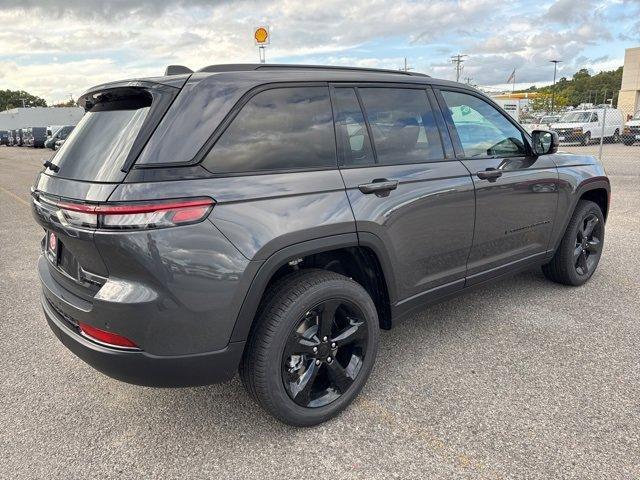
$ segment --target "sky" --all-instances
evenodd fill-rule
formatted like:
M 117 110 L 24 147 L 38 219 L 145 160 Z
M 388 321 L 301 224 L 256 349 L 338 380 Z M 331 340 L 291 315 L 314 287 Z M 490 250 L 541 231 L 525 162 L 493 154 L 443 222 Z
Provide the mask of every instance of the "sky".
M 86 89 L 97 84 L 125 78 L 161 75 L 168 64 L 183 64 L 195 70 L 211 64 L 258 62 L 258 52 L 252 37 L 254 27 L 267 24 L 271 31 L 271 42 L 266 51 L 267 63 L 330 64 L 399 69 L 407 57 L 408 67 L 438 78 L 455 79 L 455 69 L 449 57 L 459 53 L 466 54 L 461 81 L 469 81 L 489 90 L 503 89 L 512 71 L 516 69 L 516 88 L 547 84 L 553 80 L 553 66 L 548 60 L 559 59 L 558 77 L 569 77 L 580 68 L 588 68 L 592 72 L 614 69 L 623 64 L 625 48 L 640 46 L 640 0 L 541 0 L 537 1 L 463 0 L 282 0 L 275 1 L 135 0 L 101 1 L 97 0 L 0 0 L 0 89 L 21 89 L 45 98 L 50 103 L 76 98 Z

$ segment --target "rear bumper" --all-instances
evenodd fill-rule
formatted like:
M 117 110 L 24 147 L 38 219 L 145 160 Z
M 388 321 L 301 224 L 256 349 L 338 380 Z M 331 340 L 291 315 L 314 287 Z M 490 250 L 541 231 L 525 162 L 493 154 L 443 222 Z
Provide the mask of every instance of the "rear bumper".
M 113 378 L 132 384 L 157 387 L 181 387 L 203 385 L 227 381 L 234 376 L 243 352 L 245 342 L 229 343 L 226 348 L 216 351 L 191 355 L 171 356 L 155 356 L 142 351 L 126 351 L 105 347 L 83 337 L 74 326 L 58 314 L 43 294 L 41 300 L 45 316 L 50 327 L 61 342 L 78 357 L 99 371 Z

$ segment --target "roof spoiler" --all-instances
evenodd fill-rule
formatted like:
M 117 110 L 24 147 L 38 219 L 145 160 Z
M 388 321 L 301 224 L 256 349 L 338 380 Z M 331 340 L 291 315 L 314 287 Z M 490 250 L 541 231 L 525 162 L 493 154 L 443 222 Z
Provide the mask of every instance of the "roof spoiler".
M 184 74 L 190 74 L 194 71 L 185 66 L 179 65 L 170 65 L 166 67 L 164 75 L 167 76 L 177 75 Z

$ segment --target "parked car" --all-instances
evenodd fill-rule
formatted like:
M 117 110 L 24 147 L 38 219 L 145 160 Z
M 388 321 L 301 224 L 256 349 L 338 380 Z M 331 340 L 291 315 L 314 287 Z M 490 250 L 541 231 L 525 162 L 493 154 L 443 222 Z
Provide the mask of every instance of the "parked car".
M 5 130 L 0 130 L 0 145 L 4 145 L 9 146 L 10 144 L 9 135 L 9 131 Z
M 9 146 L 14 146 L 14 145 L 16 141 L 15 139 L 16 131 L 12 129 L 12 130 L 7 131 L 9 132 Z
M 59 129 L 63 128 L 63 126 L 61 125 L 50 125 L 46 127 L 46 132 L 47 138 L 48 138 L 54 135 Z
M 23 129 L 18 129 L 14 132 L 16 132 L 15 137 L 14 136 L 15 140 L 14 145 L 16 146 L 20 146 L 20 147 L 24 145 L 23 138 L 23 133 L 24 135 Z
M 75 126 L 63 126 L 55 130 L 53 134 L 46 140 L 44 146 L 51 149 L 56 150 L 56 145 L 60 140 L 60 144 L 62 144 L 73 130 Z
M 258 404 L 283 422 L 303 427 L 332 418 L 352 402 L 373 370 L 380 331 L 431 303 L 539 264 L 550 281 L 581 286 L 595 273 L 602 251 L 611 189 L 601 162 L 589 155 L 556 154 L 558 139 L 556 132 L 537 130 L 530 135 L 486 95 L 468 86 L 413 73 L 367 69 L 281 65 L 215 65 L 193 74 L 183 66 L 177 75 L 104 84 L 86 92 L 78 101 L 87 112 L 59 151 L 39 174 L 33 189 L 32 214 L 45 231 L 38 268 L 43 291 L 41 301 L 48 324 L 66 347 L 101 372 L 126 382 L 152 386 L 191 386 L 228 380 L 238 369 L 242 382 Z
M 583 145 L 587 145 L 593 140 L 600 139 L 603 135 L 603 120 L 604 122 L 604 137 L 614 143 L 618 143 L 624 126 L 623 116 L 621 111 L 613 108 L 599 108 L 601 109 L 575 110 L 565 113 L 558 122 L 551 125 L 551 129 L 557 132 L 561 142 L 578 142 Z
M 33 145 L 33 137 L 32 128 L 28 127 L 30 128 L 27 128 L 23 129 L 23 145 L 27 147 L 32 147 Z
M 560 116 L 558 115 L 544 115 L 544 116 L 537 118 L 532 122 L 522 124 L 525 129 L 529 132 L 538 129 L 550 129 L 552 124 L 558 123 Z
M 36 148 L 44 148 L 46 139 L 47 139 L 46 134 L 46 127 L 31 127 L 29 130 L 29 146 Z
M 623 130 L 622 139 L 625 145 L 631 145 L 635 142 L 640 142 L 640 109 L 631 119 L 627 121 L 625 126 Z

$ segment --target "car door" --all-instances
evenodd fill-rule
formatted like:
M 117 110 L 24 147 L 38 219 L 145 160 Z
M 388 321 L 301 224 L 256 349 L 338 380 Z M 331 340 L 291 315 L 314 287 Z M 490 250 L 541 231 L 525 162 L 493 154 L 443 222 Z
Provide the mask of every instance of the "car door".
M 425 85 L 412 88 L 401 86 L 388 87 L 374 86 L 345 87 L 336 85 L 332 88 L 337 131 L 340 168 L 356 221 L 357 230 L 361 241 L 368 236 L 379 240 L 388 256 L 394 272 L 392 281 L 396 294 L 394 315 L 419 304 L 431 294 L 436 295 L 463 287 L 467 257 L 471 246 L 474 217 L 474 199 L 473 184 L 465 167 L 455 159 L 449 138 L 443 151 L 443 140 L 435 121 L 443 121 L 439 111 L 437 120 Z
M 547 255 L 558 201 L 558 172 L 550 156 L 534 156 L 528 138 L 512 119 L 480 94 L 466 90 L 450 89 L 439 89 L 436 93 L 449 126 L 457 155 L 472 175 L 476 197 L 476 214 L 473 245 L 467 263 L 467 285 L 472 284 L 503 273 L 507 270 L 540 260 Z

